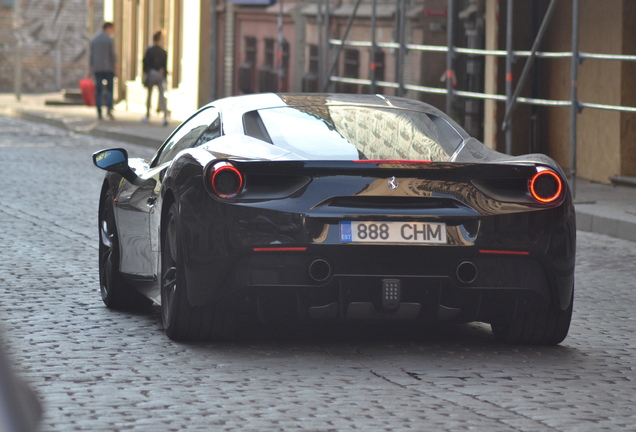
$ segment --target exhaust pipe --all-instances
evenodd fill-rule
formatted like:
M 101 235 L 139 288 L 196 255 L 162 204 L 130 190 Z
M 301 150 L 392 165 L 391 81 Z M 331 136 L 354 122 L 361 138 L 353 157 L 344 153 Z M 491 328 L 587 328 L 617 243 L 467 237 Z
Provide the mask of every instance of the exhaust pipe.
M 312 280 L 319 282 L 323 282 L 331 277 L 332 271 L 330 264 L 326 260 L 322 259 L 316 259 L 310 263 L 308 269 L 308 273 Z
M 457 266 L 456 273 L 457 278 L 460 282 L 465 284 L 469 284 L 475 281 L 478 273 L 476 265 L 472 262 L 468 261 L 464 261 Z

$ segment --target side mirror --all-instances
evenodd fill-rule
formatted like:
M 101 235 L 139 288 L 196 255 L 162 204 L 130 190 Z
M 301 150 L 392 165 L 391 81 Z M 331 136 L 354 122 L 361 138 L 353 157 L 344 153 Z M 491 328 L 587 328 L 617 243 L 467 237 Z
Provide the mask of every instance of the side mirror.
M 141 180 L 130 167 L 128 164 L 128 155 L 125 149 L 119 148 L 115 148 L 113 149 L 106 149 L 98 151 L 93 154 L 93 162 L 95 166 L 101 169 L 119 174 L 127 180 L 134 184 L 138 184 Z
M 115 149 L 107 149 L 98 151 L 93 154 L 93 161 L 94 165 L 101 169 L 111 172 L 114 172 L 122 174 L 129 168 L 128 163 L 128 155 L 125 149 L 117 148 Z

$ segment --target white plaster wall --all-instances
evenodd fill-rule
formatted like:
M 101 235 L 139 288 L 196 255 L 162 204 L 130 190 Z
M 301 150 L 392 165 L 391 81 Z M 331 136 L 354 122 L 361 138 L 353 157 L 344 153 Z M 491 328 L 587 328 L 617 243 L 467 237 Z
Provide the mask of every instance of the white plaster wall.
M 200 0 L 189 0 L 184 2 L 182 22 L 183 33 L 181 69 L 181 81 L 177 87 L 168 93 L 168 106 L 174 119 L 182 120 L 188 117 L 198 108 L 198 89 L 200 77 L 200 64 L 201 4 Z

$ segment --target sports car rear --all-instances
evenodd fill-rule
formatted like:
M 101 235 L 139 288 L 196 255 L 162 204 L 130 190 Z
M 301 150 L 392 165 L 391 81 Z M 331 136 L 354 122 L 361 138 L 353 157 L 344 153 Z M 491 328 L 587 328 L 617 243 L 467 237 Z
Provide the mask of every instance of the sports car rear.
M 242 179 L 241 191 L 231 196 L 219 194 L 210 186 L 204 210 L 195 212 L 201 201 L 199 193 L 188 194 L 182 204 L 185 213 L 199 215 L 183 221 L 191 237 L 185 243 L 190 286 L 201 286 L 190 299 L 196 304 L 231 295 L 244 300 L 241 308 L 268 320 L 361 319 L 477 320 L 491 322 L 521 304 L 540 310 L 555 304 L 567 308 L 571 294 L 574 259 L 570 236 L 574 236 L 574 214 L 566 204 L 570 199 L 560 174 L 540 164 L 517 164 L 416 163 L 401 161 L 383 161 L 227 162 Z M 537 193 L 543 175 L 550 176 Z M 211 173 L 205 183 L 213 181 Z

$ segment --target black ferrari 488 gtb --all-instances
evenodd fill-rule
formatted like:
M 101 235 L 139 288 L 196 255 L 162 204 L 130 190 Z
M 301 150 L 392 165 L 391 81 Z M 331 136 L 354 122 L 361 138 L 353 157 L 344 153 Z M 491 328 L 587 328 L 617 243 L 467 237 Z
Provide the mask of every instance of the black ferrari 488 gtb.
M 264 321 L 442 320 L 490 322 L 495 337 L 505 343 L 558 344 L 567 336 L 572 314 L 575 260 L 575 215 L 566 177 L 554 160 L 539 154 L 511 157 L 491 150 L 465 132 L 445 114 L 423 102 L 379 95 L 314 94 L 260 94 L 226 98 L 206 105 L 175 130 L 150 161 L 128 157 L 124 149 L 106 149 L 93 154 L 94 165 L 107 171 L 101 193 L 99 213 L 99 258 L 101 295 L 107 307 L 118 308 L 133 304 L 139 292 L 160 306 L 166 334 L 174 340 L 212 339 L 230 336 L 237 315 L 250 314 Z

